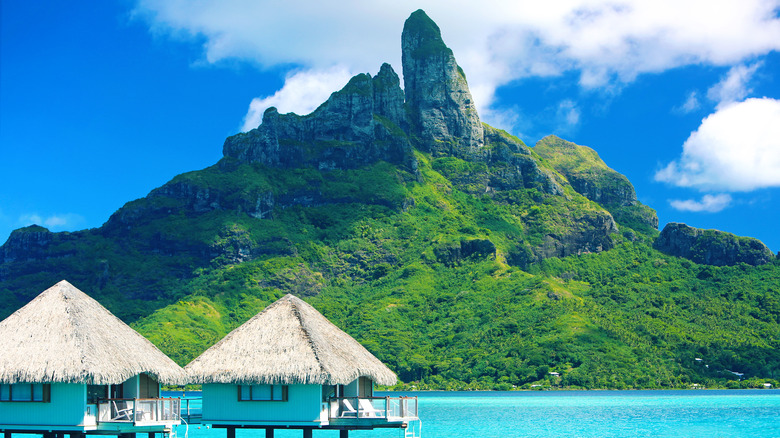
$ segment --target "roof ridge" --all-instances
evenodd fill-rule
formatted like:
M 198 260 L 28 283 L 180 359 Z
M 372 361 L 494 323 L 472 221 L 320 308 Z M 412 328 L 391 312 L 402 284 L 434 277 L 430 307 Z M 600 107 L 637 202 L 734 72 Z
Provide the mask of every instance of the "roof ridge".
M 317 363 L 324 374 L 327 375 L 329 381 L 332 380 L 332 371 L 326 367 L 319 352 L 317 344 L 313 340 L 311 331 L 302 315 L 301 310 L 297 301 L 300 301 L 306 304 L 303 300 L 291 294 L 287 294 L 290 298 L 287 300 L 292 304 L 293 313 L 298 320 L 305 338 L 310 346 L 313 354 Z M 320 382 L 324 384 L 325 382 Z

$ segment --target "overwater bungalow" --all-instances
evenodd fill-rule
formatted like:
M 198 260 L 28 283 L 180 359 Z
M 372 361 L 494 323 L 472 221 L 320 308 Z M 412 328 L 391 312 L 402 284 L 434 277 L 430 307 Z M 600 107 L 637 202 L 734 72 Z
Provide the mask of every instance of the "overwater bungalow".
M 287 295 L 269 306 L 232 332 L 185 367 L 192 383 L 203 384 L 203 422 L 215 428 L 226 428 L 228 438 L 235 438 L 235 428 L 265 429 L 266 437 L 273 437 L 275 429 L 302 429 L 304 437 L 311 437 L 314 429 L 338 429 L 342 438 L 347 437 L 350 430 L 382 428 L 402 428 L 409 437 L 419 436 L 419 422 L 416 397 L 375 397 L 373 391 L 374 383 L 389 385 L 397 383 L 396 375 L 358 342 L 333 324 L 309 304 L 292 295 Z
M 8 438 L 14 433 L 33 433 L 51 437 L 68 434 L 72 437 L 83 437 L 87 434 L 119 435 L 137 433 L 170 433 L 174 425 L 180 424 L 179 399 L 160 398 L 160 384 L 186 384 L 186 372 L 148 340 L 124 323 L 96 301 L 66 281 L 61 281 L 41 294 L 0 323 L 0 431 Z

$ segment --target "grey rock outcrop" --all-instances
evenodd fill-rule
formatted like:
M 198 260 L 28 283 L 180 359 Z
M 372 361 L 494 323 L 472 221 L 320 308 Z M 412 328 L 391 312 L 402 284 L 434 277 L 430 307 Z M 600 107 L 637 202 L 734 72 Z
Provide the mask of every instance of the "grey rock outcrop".
M 435 248 L 434 251 L 438 261 L 448 266 L 454 266 L 459 264 L 465 259 L 474 257 L 484 259 L 496 259 L 497 248 L 494 243 L 488 239 L 477 239 L 463 239 L 458 242 L 453 242 L 442 244 Z
M 556 195 L 562 195 L 564 191 L 551 172 L 540 167 L 538 161 L 534 158 L 526 145 L 510 136 L 504 131 L 485 125 L 483 129 L 485 144 L 491 146 L 484 149 L 482 154 L 484 161 L 490 164 L 493 170 L 489 180 L 489 188 L 499 190 L 513 190 L 525 188 L 533 188 L 547 194 Z
M 264 255 L 285 255 L 290 256 L 296 253 L 290 241 L 280 236 L 273 236 L 263 240 L 259 240 L 253 239 L 248 231 L 237 226 L 233 225 L 222 230 L 209 248 L 209 255 L 210 263 L 217 265 L 223 265 L 243 263 Z
M 484 144 L 483 129 L 463 71 L 458 65 L 451 50 L 443 42 L 439 27 L 421 10 L 417 10 L 406 20 L 402 35 L 402 59 L 406 101 L 412 133 L 421 149 L 436 155 L 444 154 L 465 157 L 476 153 Z
M 55 235 L 45 228 L 37 225 L 27 226 L 13 231 L 4 245 L 0 249 L 0 263 L 11 262 L 19 260 L 35 259 L 47 255 L 48 244 L 54 239 Z
M 223 146 L 223 155 L 241 162 L 257 162 L 273 167 L 293 168 L 298 167 L 312 167 L 322 170 L 357 168 L 381 160 L 404 166 L 407 170 L 416 171 L 416 164 L 410 143 L 403 129 L 405 124 L 404 97 L 399 78 L 388 64 L 384 64 L 373 79 L 368 73 L 354 76 L 343 89 L 332 94 L 329 99 L 309 115 L 301 116 L 293 113 L 281 114 L 273 107 L 266 110 L 260 127 L 247 132 L 228 137 Z
M 461 190 L 467 193 L 478 195 L 486 194 L 493 195 L 499 192 L 523 189 L 535 189 L 542 193 L 553 195 L 562 195 L 564 190 L 560 183 L 563 179 L 556 175 L 552 169 L 540 166 L 538 160 L 522 142 L 501 130 L 493 128 L 487 125 L 483 125 L 485 145 L 479 152 L 464 160 L 473 164 L 465 171 L 458 171 L 440 163 L 450 162 L 452 157 L 442 156 L 434 159 L 434 167 L 441 172 Z
M 614 248 L 615 244 L 612 236 L 618 232 L 617 226 L 612 216 L 606 212 L 593 212 L 574 219 L 570 227 L 560 234 L 548 234 L 543 236 L 540 244 L 532 245 L 528 242 L 520 242 L 506 254 L 506 259 L 509 264 L 525 268 L 544 259 L 555 257 L 564 257 L 606 251 Z
M 685 258 L 697 263 L 718 266 L 725 266 L 743 263 L 756 266 L 771 262 L 774 258 L 774 254 L 760 241 L 754 238 L 737 236 L 726 232 L 715 230 L 707 230 L 691 227 L 681 223 L 668 223 L 664 228 L 654 243 L 654 248 L 667 254 Z
M 617 227 L 612 216 L 606 213 L 594 213 L 584 216 L 576 221 L 570 229 L 563 235 L 547 235 L 541 246 L 534 251 L 540 259 L 555 257 L 565 257 L 571 255 L 605 251 L 614 248 L 614 243 L 610 235 L 617 233 Z

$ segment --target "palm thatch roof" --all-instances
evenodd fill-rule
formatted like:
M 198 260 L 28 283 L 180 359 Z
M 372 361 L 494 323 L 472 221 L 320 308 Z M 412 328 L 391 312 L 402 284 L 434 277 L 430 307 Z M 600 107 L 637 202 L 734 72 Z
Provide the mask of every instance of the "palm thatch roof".
M 186 384 L 186 372 L 145 338 L 111 313 L 96 301 L 69 283 L 63 280 L 42 293 L 0 323 L 0 383 L 32 382 L 37 383 L 52 383 L 56 382 L 98 384 L 118 384 L 137 374 L 146 373 L 153 375 L 163 384 Z
M 289 294 L 275 302 L 233 331 L 186 366 L 192 383 L 285 384 L 347 384 L 360 377 L 368 377 L 381 384 L 388 385 L 395 384 L 398 380 L 393 372 L 354 339 L 334 325 L 309 304 L 294 296 Z

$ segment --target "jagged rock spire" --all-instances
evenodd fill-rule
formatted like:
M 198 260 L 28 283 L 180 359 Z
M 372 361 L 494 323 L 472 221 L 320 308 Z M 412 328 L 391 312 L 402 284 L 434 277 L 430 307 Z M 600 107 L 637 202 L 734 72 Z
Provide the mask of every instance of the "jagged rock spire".
M 354 168 L 381 160 L 406 166 L 410 170 L 416 169 L 416 162 L 406 135 L 402 130 L 405 125 L 404 97 L 399 78 L 389 64 L 384 64 L 377 75 L 361 74 L 355 76 L 339 91 L 335 92 L 311 114 L 302 116 L 293 113 L 281 114 L 273 107 L 266 110 L 260 127 L 247 132 L 228 137 L 223 146 L 223 154 L 240 162 L 257 162 L 274 167 L 314 167 L 320 170 Z
M 402 35 L 402 59 L 406 101 L 413 136 L 417 137 L 418 147 L 436 154 L 450 154 L 458 156 L 466 156 L 472 154 L 483 145 L 483 129 L 463 71 L 458 65 L 451 51 L 443 41 L 438 26 L 421 10 L 417 10 L 406 20 Z

